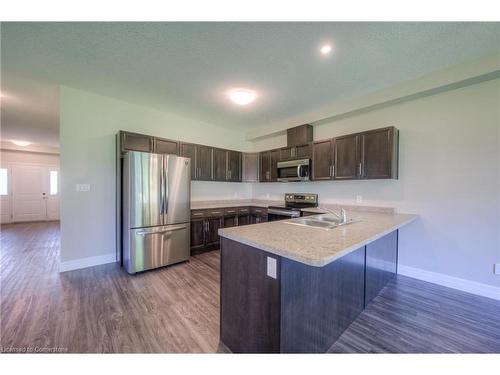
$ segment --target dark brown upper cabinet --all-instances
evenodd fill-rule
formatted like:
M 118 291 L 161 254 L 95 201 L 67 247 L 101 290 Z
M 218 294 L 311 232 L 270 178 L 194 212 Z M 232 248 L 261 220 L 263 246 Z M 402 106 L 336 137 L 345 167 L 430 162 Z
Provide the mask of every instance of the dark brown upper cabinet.
M 213 148 L 208 146 L 200 145 L 196 145 L 196 180 L 203 180 L 208 181 L 213 180 Z
M 360 178 L 365 179 L 398 179 L 398 158 L 399 136 L 398 130 L 393 127 L 378 129 L 370 131 L 364 132 L 359 135 L 360 139 Z
M 216 181 L 226 181 L 228 178 L 227 152 L 227 151 L 222 149 L 214 148 L 213 151 L 213 179 Z
M 360 147 L 360 136 L 357 134 L 338 137 L 334 139 L 334 164 L 333 178 L 337 180 L 352 179 L 359 179 L 361 174 Z
M 213 155 L 214 177 L 214 181 L 224 181 L 241 182 L 241 153 L 236 151 L 226 150 L 214 148 Z
M 179 144 L 177 141 L 155 137 L 153 140 L 153 147 L 154 153 L 165 154 L 170 154 L 179 155 Z
M 311 144 L 306 144 L 302 145 L 283 148 L 279 149 L 280 154 L 279 159 L 280 161 L 284 161 L 296 159 L 306 159 L 311 158 Z
M 273 149 L 275 150 L 265 151 L 260 153 L 260 170 L 261 182 L 273 182 L 277 181 L 277 164 L 280 160 L 280 149 Z
M 192 180 L 212 180 L 213 172 L 212 168 L 213 164 L 213 148 L 206 146 L 180 142 L 180 156 L 187 157 L 191 158 L 191 176 Z
M 240 182 L 242 179 L 241 170 L 242 160 L 242 156 L 241 152 L 234 151 L 228 150 L 227 153 L 227 181 Z
M 307 124 L 287 129 L 287 145 L 288 147 L 301 145 L 309 143 L 313 141 L 313 127 Z
M 185 157 L 187 157 L 191 159 L 191 178 L 192 180 L 196 180 L 197 175 L 196 160 L 196 149 L 197 145 L 188 143 L 180 143 L 180 156 Z
M 269 182 L 271 178 L 270 173 L 270 158 L 271 154 L 270 151 L 259 152 L 260 172 L 260 182 Z
M 312 180 L 329 180 L 333 178 L 333 168 L 334 142 L 331 138 L 327 140 L 323 141 L 314 142 L 312 146 Z
M 280 153 L 280 149 L 275 149 L 277 150 L 271 150 L 270 153 L 270 181 L 273 182 L 277 181 L 278 176 L 277 165 L 279 161 Z
M 242 153 L 242 182 L 259 182 L 259 153 Z
M 154 148 L 153 139 L 151 136 L 134 133 L 122 131 L 120 131 L 120 136 L 121 152 L 131 151 L 152 152 Z

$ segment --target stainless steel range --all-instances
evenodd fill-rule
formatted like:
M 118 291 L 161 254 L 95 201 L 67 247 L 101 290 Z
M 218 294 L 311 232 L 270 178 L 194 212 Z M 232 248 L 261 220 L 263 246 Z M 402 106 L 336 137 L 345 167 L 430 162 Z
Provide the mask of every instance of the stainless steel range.
M 301 210 L 302 208 L 313 207 L 318 207 L 318 194 L 286 193 L 285 196 L 285 204 L 282 206 L 270 206 L 268 209 L 268 221 L 274 221 L 287 219 L 299 217 L 302 215 Z

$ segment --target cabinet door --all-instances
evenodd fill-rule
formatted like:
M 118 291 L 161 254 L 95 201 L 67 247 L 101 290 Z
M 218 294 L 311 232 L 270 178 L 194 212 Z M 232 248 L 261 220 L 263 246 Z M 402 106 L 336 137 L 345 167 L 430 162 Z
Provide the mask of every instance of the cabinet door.
M 250 224 L 250 217 L 247 213 L 247 215 L 242 215 L 238 216 L 238 226 L 246 225 Z
M 332 140 L 325 140 L 327 141 L 316 142 L 313 144 L 312 169 L 312 180 L 328 180 L 332 178 L 333 155 Z
M 277 164 L 279 160 L 280 154 L 280 150 L 278 149 L 276 150 L 271 150 L 270 153 L 270 181 L 277 181 L 278 176 L 277 169 Z
M 288 148 L 283 148 L 279 150 L 280 155 L 279 157 L 279 161 L 284 161 L 291 160 L 294 156 L 295 147 L 286 147 Z
M 242 153 L 242 181 L 247 182 L 259 182 L 259 153 Z
M 154 141 L 154 151 L 155 153 L 166 154 L 172 154 L 177 155 L 179 154 L 178 149 L 178 142 L 176 141 L 165 139 L 159 138 L 155 138 Z
M 233 151 L 229 151 L 227 152 L 228 158 L 227 157 L 228 163 L 228 176 L 230 181 L 239 182 L 241 181 L 241 152 Z
M 213 164 L 213 148 L 211 147 L 201 145 L 197 145 L 196 148 L 197 180 L 212 180 L 213 178 L 212 168 Z
M 335 138 L 334 143 L 334 166 L 335 168 L 334 179 L 338 180 L 347 179 L 358 179 L 360 175 L 359 144 L 359 136 L 355 134 Z
M 230 227 L 237 226 L 237 224 L 238 208 L 227 208 L 226 210 L 225 208 L 224 219 L 224 227 Z
M 140 134 L 125 132 L 121 132 L 121 152 L 130 151 L 153 152 L 153 138 L 149 136 Z
M 206 244 L 207 246 L 211 245 L 215 245 L 219 243 L 220 241 L 218 233 L 218 229 L 222 227 L 222 218 L 218 217 L 216 218 L 211 218 L 207 219 Z
M 185 157 L 187 157 L 191 159 L 191 177 L 192 181 L 197 179 L 196 164 L 196 144 L 182 143 L 180 145 L 180 156 Z
M 268 151 L 264 151 L 266 152 L 262 152 L 259 154 L 260 160 L 260 181 L 262 182 L 266 182 L 270 181 L 270 152 Z
M 378 179 L 397 178 L 398 138 L 398 134 L 396 129 L 392 127 L 390 128 L 381 129 L 365 132 L 360 135 L 361 142 L 361 178 L 366 179 Z
M 191 221 L 190 242 L 191 242 L 190 246 L 192 250 L 195 250 L 201 248 L 205 246 L 205 220 L 201 219 L 197 220 L 193 220 Z
M 222 149 L 214 148 L 213 151 L 213 179 L 216 181 L 225 181 L 228 179 L 227 158 L 227 151 Z
M 304 145 L 296 146 L 295 149 L 294 153 L 294 157 L 297 159 L 307 159 L 311 158 L 311 144 L 306 144 Z

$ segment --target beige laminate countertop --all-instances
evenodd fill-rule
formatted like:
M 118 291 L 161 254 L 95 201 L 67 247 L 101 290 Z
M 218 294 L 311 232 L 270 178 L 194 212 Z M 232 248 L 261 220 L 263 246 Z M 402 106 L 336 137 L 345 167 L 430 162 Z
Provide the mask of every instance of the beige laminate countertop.
M 287 258 L 309 265 L 319 267 L 324 266 L 341 257 L 415 220 L 418 215 L 389 213 L 348 211 L 348 218 L 359 221 L 351 224 L 337 227 L 329 230 L 313 227 L 289 224 L 297 219 L 269 222 L 244 226 L 218 229 L 220 236 Z
M 266 208 L 270 206 L 282 206 L 285 202 L 280 200 L 248 199 L 236 199 L 232 200 L 222 200 L 200 201 L 191 201 L 191 210 L 202 209 L 213 209 L 220 208 L 241 207 L 250 206 Z M 338 210 L 344 208 L 349 211 L 375 212 L 384 213 L 393 213 L 395 208 L 389 207 L 370 206 L 358 205 L 351 205 L 331 203 L 327 203 L 325 204 L 321 204 L 321 207 L 302 208 L 301 211 L 316 213 L 325 213 L 323 209 Z
M 191 210 L 200 209 L 213 209 L 218 208 L 241 207 L 250 206 L 267 208 L 268 206 L 275 205 L 283 204 L 284 203 L 279 201 L 263 200 L 245 200 L 242 199 L 238 200 L 214 201 L 195 201 L 191 202 Z

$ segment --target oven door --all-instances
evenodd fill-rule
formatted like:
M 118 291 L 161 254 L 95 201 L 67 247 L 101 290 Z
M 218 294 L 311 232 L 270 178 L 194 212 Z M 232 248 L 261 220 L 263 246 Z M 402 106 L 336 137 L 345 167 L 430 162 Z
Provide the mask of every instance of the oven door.
M 305 181 L 309 180 L 310 159 L 302 159 L 301 160 L 297 160 L 281 162 L 278 162 L 277 167 L 277 180 L 281 182 L 300 181 Z
M 268 222 L 270 221 L 274 221 L 290 219 L 300 217 L 300 211 L 287 210 L 285 209 L 268 208 Z

